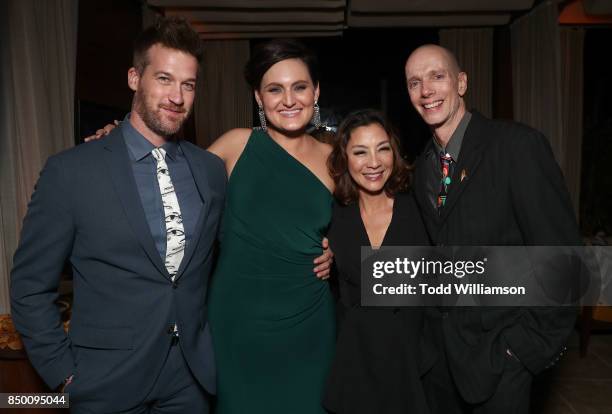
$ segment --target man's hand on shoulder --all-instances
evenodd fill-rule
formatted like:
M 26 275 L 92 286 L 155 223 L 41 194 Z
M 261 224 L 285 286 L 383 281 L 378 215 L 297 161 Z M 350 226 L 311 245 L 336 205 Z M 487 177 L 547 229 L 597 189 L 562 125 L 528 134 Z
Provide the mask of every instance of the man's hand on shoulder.
M 114 120 L 114 124 L 108 124 L 102 128 L 97 130 L 95 134 L 88 136 L 83 138 L 84 142 L 88 142 L 90 141 L 97 140 L 107 135 L 116 127 L 121 123 L 117 120 Z

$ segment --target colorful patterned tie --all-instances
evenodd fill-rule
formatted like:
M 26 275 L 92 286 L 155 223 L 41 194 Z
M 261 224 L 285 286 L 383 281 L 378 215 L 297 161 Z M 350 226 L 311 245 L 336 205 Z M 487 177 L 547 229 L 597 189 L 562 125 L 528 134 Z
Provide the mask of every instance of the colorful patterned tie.
M 179 205 L 174 188 L 165 159 L 166 151 L 162 148 L 157 148 L 152 151 L 153 156 L 157 161 L 157 177 L 162 199 L 165 217 L 166 233 L 166 247 L 165 266 L 173 282 L 175 278 L 184 254 L 185 244 L 185 238 L 183 222 Z
M 446 200 L 448 192 L 448 187 L 451 183 L 450 170 L 452 159 L 451 155 L 447 153 L 440 152 L 440 160 L 442 176 L 441 178 L 440 189 L 437 201 L 437 205 L 438 209 L 439 209 L 445 205 Z

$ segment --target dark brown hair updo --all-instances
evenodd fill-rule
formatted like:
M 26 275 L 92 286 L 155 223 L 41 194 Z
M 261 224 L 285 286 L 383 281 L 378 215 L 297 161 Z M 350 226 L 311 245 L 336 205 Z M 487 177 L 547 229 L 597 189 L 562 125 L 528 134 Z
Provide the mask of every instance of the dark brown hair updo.
M 259 90 L 262 78 L 267 71 L 275 64 L 281 61 L 289 59 L 298 59 L 304 62 L 315 87 L 319 84 L 318 61 L 315 54 L 302 43 L 294 39 L 273 39 L 273 40 L 257 44 L 254 48 L 251 56 L 245 67 L 245 76 L 246 80 L 253 90 Z
M 347 146 L 353 131 L 359 127 L 377 124 L 381 126 L 389 137 L 393 155 L 393 169 L 383 189 L 387 195 L 391 197 L 398 193 L 407 189 L 410 182 L 412 168 L 401 156 L 399 138 L 394 128 L 382 112 L 372 109 L 361 109 L 351 113 L 341 122 L 328 162 L 328 169 L 335 183 L 335 196 L 339 202 L 345 205 L 352 204 L 358 200 L 358 187 L 350 175 L 348 169 L 348 161 Z
M 140 33 L 134 42 L 133 53 L 133 65 L 141 75 L 149 63 L 148 50 L 157 43 L 167 48 L 172 49 L 179 50 L 195 57 L 200 64 L 203 56 L 203 47 L 202 42 L 198 34 L 189 24 L 184 18 L 174 17 L 161 17 L 153 24 Z

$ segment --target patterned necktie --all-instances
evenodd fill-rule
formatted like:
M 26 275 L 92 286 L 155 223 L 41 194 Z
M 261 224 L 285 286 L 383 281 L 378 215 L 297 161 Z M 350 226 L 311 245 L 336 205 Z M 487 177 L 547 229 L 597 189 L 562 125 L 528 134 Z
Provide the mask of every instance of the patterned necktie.
M 153 156 L 157 161 L 157 177 L 162 199 L 165 217 L 166 235 L 166 245 L 165 266 L 173 282 L 175 278 L 184 254 L 185 244 L 185 238 L 183 222 L 179 205 L 174 188 L 165 159 L 166 151 L 162 148 L 157 148 L 152 151 Z
M 445 205 L 446 200 L 448 192 L 448 187 L 451 182 L 450 172 L 450 168 L 452 161 L 451 155 L 442 151 L 440 154 L 441 174 L 442 172 L 439 194 L 437 200 L 437 204 L 438 210 Z

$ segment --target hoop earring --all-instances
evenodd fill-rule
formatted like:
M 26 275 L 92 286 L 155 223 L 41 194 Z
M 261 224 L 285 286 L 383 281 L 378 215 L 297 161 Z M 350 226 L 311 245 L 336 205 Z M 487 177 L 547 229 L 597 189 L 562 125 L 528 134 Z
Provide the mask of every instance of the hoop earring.
M 267 127 L 265 115 L 264 111 L 262 107 L 263 106 L 259 106 L 258 113 L 260 124 L 260 126 L 263 131 L 267 131 Z
M 314 111 L 312 121 L 313 125 L 318 129 L 322 127 L 323 125 L 321 121 L 320 113 L 320 109 L 317 101 L 315 101 L 314 106 L 313 105 Z

